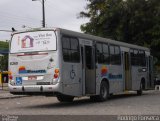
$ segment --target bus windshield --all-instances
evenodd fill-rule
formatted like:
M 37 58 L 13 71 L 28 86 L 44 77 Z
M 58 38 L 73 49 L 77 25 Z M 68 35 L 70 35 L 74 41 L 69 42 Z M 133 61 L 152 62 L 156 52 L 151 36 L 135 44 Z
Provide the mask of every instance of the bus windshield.
M 54 31 L 35 31 L 33 32 L 26 32 L 22 33 L 14 34 L 11 41 L 11 48 L 10 53 L 15 53 L 30 52 L 45 51 L 56 50 L 56 36 Z

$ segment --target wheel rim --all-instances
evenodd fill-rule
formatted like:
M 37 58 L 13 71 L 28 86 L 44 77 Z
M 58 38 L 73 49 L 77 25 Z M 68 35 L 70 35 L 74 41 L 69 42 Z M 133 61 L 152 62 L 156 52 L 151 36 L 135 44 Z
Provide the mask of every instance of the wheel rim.
M 102 97 L 105 99 L 107 96 L 107 88 L 104 86 L 102 86 L 101 93 Z

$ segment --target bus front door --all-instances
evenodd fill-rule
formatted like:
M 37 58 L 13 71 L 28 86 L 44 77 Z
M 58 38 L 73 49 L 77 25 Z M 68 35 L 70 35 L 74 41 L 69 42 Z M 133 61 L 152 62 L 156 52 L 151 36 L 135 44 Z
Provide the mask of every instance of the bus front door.
M 83 59 L 83 83 L 84 81 L 83 86 L 83 91 L 84 89 L 83 93 L 84 95 L 89 94 L 95 94 L 96 92 L 96 76 L 95 72 L 96 74 L 95 69 L 95 47 L 93 46 L 93 42 L 88 40 L 83 40 L 83 47 L 81 48 L 81 52 L 83 52 L 82 57 L 83 55 L 82 61 Z
M 131 90 L 132 86 L 131 77 L 130 65 L 129 60 L 129 53 L 128 52 L 124 52 L 124 68 L 125 72 L 124 70 L 125 76 L 125 90 Z
M 149 69 L 148 74 L 149 78 L 148 76 L 148 82 L 147 86 L 148 88 L 152 88 L 153 90 L 154 86 L 154 75 L 153 71 L 154 73 L 153 68 L 153 56 L 149 56 L 148 59 L 149 63 L 148 61 L 148 69 L 149 67 L 148 71 Z

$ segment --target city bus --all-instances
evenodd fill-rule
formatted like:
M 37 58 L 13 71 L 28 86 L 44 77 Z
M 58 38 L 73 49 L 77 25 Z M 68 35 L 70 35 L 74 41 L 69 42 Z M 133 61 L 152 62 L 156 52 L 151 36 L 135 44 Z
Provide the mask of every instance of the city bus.
M 72 31 L 59 28 L 42 28 L 38 29 L 33 29 L 24 31 L 16 32 L 12 34 L 12 38 L 10 43 L 9 64 L 9 87 L 10 93 L 18 95 L 22 94 L 25 95 L 33 95 L 56 96 L 60 102 L 68 102 L 72 101 L 76 97 L 89 96 L 91 100 L 98 101 L 104 101 L 108 99 L 110 95 L 123 92 L 130 91 L 136 91 L 138 95 L 142 95 L 142 90 L 149 88 L 153 85 L 152 76 L 153 71 L 152 66 L 152 57 L 148 48 L 126 43 L 104 38 Z

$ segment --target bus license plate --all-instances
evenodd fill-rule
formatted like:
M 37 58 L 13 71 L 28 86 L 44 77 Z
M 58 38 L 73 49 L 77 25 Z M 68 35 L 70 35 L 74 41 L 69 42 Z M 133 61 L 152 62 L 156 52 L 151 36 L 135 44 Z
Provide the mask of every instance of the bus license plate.
M 28 80 L 37 80 L 37 76 L 28 76 Z

